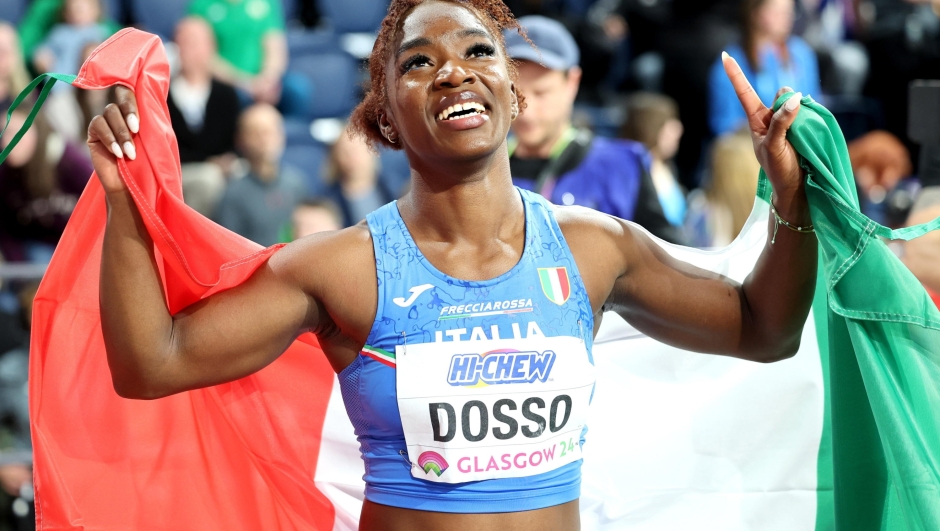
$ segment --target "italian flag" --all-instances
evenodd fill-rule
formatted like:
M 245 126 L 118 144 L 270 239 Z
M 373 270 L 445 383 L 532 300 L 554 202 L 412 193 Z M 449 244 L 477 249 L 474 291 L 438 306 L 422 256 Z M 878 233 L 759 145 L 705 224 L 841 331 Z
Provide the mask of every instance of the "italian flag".
M 808 99 L 789 134 L 808 171 L 809 197 L 821 247 L 819 290 L 797 356 L 770 366 L 679 351 L 646 337 L 609 314 L 594 347 L 598 378 L 585 453 L 581 506 L 583 530 L 858 531 L 937 531 L 940 519 L 940 312 L 879 238 L 910 238 L 937 227 L 940 221 L 911 230 L 888 231 L 859 214 L 843 139 L 829 113 Z M 30 370 L 30 408 L 34 448 L 37 527 L 41 530 L 355 530 L 363 495 L 363 467 L 335 376 L 312 337 L 303 336 L 269 368 L 239 381 L 147 402 L 120 399 L 112 389 L 100 328 L 98 283 L 105 216 L 103 190 L 93 177 L 79 202 L 36 298 Z M 135 161 L 122 161 L 119 166 L 152 237 L 171 313 L 245 281 L 277 248 L 262 249 L 203 218 L 183 204 L 177 151 L 166 106 L 169 68 L 158 37 L 128 28 L 100 45 L 73 84 L 93 90 L 121 82 L 135 88 L 143 118 Z M 752 216 L 741 236 L 726 250 L 707 252 L 661 244 L 676 257 L 743 281 L 767 242 L 769 190 L 763 177 Z
M 551 268 L 538 268 L 538 272 L 542 289 L 547 298 L 555 304 L 562 305 L 567 301 L 570 295 L 570 284 L 567 269 L 564 267 L 555 267 Z

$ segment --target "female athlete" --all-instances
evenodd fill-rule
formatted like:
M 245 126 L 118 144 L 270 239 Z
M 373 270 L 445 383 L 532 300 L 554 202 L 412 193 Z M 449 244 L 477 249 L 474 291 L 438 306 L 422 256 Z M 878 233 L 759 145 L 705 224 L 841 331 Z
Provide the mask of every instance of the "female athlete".
M 511 121 L 524 109 L 524 99 L 514 86 L 515 69 L 504 51 L 501 30 L 518 27 L 509 10 L 498 0 L 394 0 L 371 55 L 371 90 L 352 116 L 354 129 L 373 143 L 405 150 L 411 166 L 411 192 L 352 228 L 302 239 L 282 248 L 242 286 L 212 296 L 173 316 L 167 311 L 148 233 L 117 171 L 115 156 L 134 157 L 133 136 L 143 119 L 128 89 L 89 126 L 88 140 L 96 170 L 106 192 L 109 213 L 103 249 L 100 291 L 102 326 L 114 388 L 124 398 L 151 399 L 242 378 L 272 363 L 301 333 L 314 332 L 339 378 L 346 406 L 360 442 L 365 468 L 366 490 L 360 525 L 364 530 L 578 530 L 581 453 L 594 379 L 591 345 L 604 311 L 616 311 L 644 334 L 685 349 L 769 363 L 795 354 L 815 289 L 817 241 L 813 234 L 780 228 L 743 284 L 674 260 L 632 224 L 587 209 L 553 206 L 512 186 L 506 142 Z M 747 115 L 757 157 L 774 187 L 773 201 L 779 216 L 795 226 L 809 226 L 809 212 L 797 156 L 784 135 L 799 110 L 797 96 L 775 114 L 761 103 L 733 59 L 724 64 Z

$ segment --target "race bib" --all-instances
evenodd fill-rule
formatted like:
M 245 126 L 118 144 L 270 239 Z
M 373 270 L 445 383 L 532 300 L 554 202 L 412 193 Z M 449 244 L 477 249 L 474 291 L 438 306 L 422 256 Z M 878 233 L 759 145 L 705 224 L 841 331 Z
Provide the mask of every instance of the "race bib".
M 449 483 L 528 476 L 551 471 L 581 458 L 580 437 L 585 426 L 595 375 L 583 340 L 575 337 L 541 337 L 522 339 L 426 343 L 396 347 L 398 401 L 412 475 L 417 478 L 436 482 Z

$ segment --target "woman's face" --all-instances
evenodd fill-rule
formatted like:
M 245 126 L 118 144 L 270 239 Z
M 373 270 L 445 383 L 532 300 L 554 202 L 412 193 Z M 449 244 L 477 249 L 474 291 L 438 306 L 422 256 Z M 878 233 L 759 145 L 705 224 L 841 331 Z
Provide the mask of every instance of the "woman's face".
M 506 59 L 497 41 L 483 23 L 467 8 L 444 2 L 428 2 L 416 6 L 404 20 L 397 47 L 386 67 L 386 80 L 388 100 L 385 117 L 379 121 L 384 131 L 391 131 L 413 159 L 430 161 L 435 160 L 468 161 L 490 155 L 505 142 L 511 120 L 512 108 L 516 101 Z

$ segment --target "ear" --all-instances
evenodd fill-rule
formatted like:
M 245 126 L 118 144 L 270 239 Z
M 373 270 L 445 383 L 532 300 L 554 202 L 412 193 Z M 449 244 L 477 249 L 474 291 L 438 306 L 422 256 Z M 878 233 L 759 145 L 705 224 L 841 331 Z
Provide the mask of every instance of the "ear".
M 567 71 L 567 86 L 570 98 L 573 103 L 577 95 L 582 77 L 582 71 L 579 66 L 575 66 Z
M 519 100 L 520 93 L 514 83 L 512 83 L 510 88 L 511 90 L 511 119 L 514 120 L 517 118 L 522 111 L 520 107 Z
M 397 129 L 391 121 L 387 112 L 385 111 L 381 111 L 378 116 L 377 123 L 378 121 L 378 126 L 383 137 L 391 143 L 397 143 L 398 137 Z

